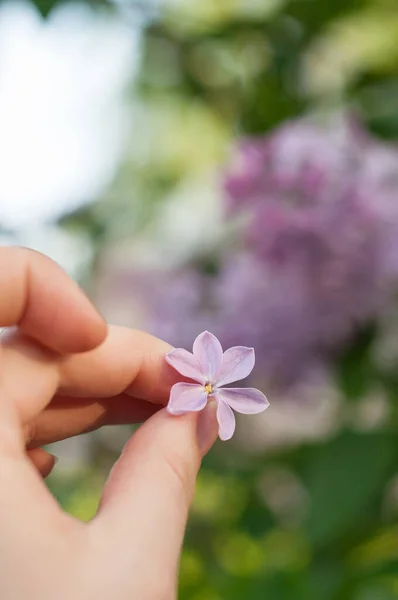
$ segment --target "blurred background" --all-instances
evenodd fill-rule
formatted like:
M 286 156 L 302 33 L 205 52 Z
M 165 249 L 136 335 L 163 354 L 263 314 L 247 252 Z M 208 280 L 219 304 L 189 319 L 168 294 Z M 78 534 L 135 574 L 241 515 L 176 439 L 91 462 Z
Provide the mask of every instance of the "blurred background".
M 233 441 L 218 444 L 207 458 L 199 480 L 181 564 L 180 598 L 192 600 L 255 599 L 294 600 L 390 600 L 398 597 L 398 16 L 396 0 L 100 0 L 72 2 L 50 0 L 0 1 L 0 242 L 6 244 L 23 244 L 50 255 L 81 283 L 110 322 L 147 329 L 175 345 L 191 348 L 194 337 L 206 328 L 218 335 L 226 348 L 233 344 L 255 346 L 258 361 L 251 383 L 263 389 L 272 405 L 262 416 L 241 418 Z M 48 484 L 67 511 L 85 520 L 93 516 L 106 475 L 132 430 L 128 427 L 111 428 L 63 442 L 51 450 L 61 459 Z

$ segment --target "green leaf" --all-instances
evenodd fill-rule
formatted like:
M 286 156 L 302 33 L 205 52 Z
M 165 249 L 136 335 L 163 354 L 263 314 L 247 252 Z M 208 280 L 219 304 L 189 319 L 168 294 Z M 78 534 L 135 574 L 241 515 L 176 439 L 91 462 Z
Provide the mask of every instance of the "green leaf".
M 57 4 L 60 4 L 59 0 L 34 0 L 33 3 L 37 8 L 43 17 L 47 17 L 51 12 Z
M 373 325 L 365 329 L 354 339 L 352 344 L 344 351 L 337 365 L 337 380 L 340 388 L 347 399 L 356 401 L 364 397 L 371 387 L 374 380 L 374 371 L 372 365 L 372 351 L 373 345 L 376 335 L 376 329 Z
M 240 127 L 245 133 L 254 134 L 267 131 L 273 128 L 275 125 L 300 114 L 305 109 L 305 103 L 299 98 L 294 95 L 277 72 L 262 74 L 254 83 L 251 92 L 247 94 L 247 97 L 241 108 L 241 120 Z
M 311 510 L 306 523 L 308 534 L 313 543 L 319 547 L 340 539 L 351 531 L 358 530 L 358 526 L 382 495 L 387 479 L 393 473 L 397 458 L 397 441 L 394 435 L 378 433 L 367 435 L 363 435 L 347 432 L 323 446 L 316 454 L 307 455 L 307 461 L 302 475 L 310 496 Z

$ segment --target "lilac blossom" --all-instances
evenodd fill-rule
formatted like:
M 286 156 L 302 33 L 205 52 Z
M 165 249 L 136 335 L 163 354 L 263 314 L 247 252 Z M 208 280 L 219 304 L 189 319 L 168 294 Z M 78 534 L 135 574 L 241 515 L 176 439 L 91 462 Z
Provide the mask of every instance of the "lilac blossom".
M 242 141 L 225 179 L 225 192 L 228 220 L 245 214 L 235 249 L 228 248 L 219 255 L 217 274 L 208 276 L 195 265 L 189 265 L 162 278 L 165 285 L 152 287 L 153 331 L 173 344 L 188 347 L 189 340 L 205 329 L 211 329 L 226 347 L 240 343 L 256 347 L 257 363 L 253 376 L 258 379 L 271 378 L 287 385 L 328 363 L 362 326 L 379 318 L 393 300 L 398 278 L 398 148 L 373 139 L 356 121 L 347 118 L 326 127 L 306 118 L 287 123 L 268 135 Z
M 265 305 L 277 292 L 285 308 L 285 329 L 295 323 L 294 331 L 300 332 L 295 345 L 306 347 L 308 332 L 314 352 L 341 344 L 364 323 L 375 318 L 390 300 L 395 289 L 398 270 L 398 176 L 398 148 L 374 141 L 353 119 L 343 120 L 328 128 L 304 119 L 286 124 L 267 137 L 244 141 L 239 152 L 238 169 L 232 168 L 225 185 L 231 215 L 243 210 L 249 217 L 245 233 L 246 249 L 260 259 L 271 289 L 264 296 Z M 288 308 L 282 297 L 289 289 L 295 305 Z M 275 308 L 266 312 L 270 321 L 275 319 Z
M 358 122 L 351 118 L 343 118 L 326 126 L 309 119 L 300 119 L 286 123 L 268 135 L 244 139 L 240 144 L 225 178 L 226 202 L 232 211 L 260 202 L 272 200 L 298 207 L 319 205 L 333 201 L 356 182 L 364 161 L 364 153 L 370 146 L 369 138 Z
M 214 399 L 217 404 L 217 418 L 219 426 L 219 438 L 226 441 L 231 438 L 235 430 L 235 419 L 232 409 L 243 414 L 257 414 L 265 410 L 269 404 L 263 393 L 253 388 L 222 388 L 227 384 L 244 379 L 252 372 L 255 362 L 255 354 L 253 348 L 239 346 L 230 348 L 224 352 L 218 339 L 208 331 L 204 331 L 196 339 L 193 345 L 193 354 L 182 348 L 173 350 L 166 355 L 167 362 L 181 374 L 198 383 L 177 383 L 172 388 L 167 409 L 170 414 L 179 415 L 203 410 L 209 400 Z

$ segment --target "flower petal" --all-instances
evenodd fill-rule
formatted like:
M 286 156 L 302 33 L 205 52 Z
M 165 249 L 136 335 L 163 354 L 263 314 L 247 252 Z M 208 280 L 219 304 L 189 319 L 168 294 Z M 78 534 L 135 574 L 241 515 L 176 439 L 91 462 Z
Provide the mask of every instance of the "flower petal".
M 184 376 L 204 384 L 205 382 L 205 378 L 202 373 L 198 359 L 192 354 L 186 350 L 178 348 L 170 352 L 166 355 L 166 361 L 177 371 Z
M 222 386 L 232 382 L 238 381 L 247 377 L 253 370 L 255 362 L 255 353 L 253 348 L 236 346 L 226 350 L 223 356 L 223 360 L 222 365 L 217 383 L 217 386 Z
M 214 335 L 207 331 L 205 331 L 197 337 L 193 345 L 193 351 L 194 355 L 199 361 L 202 373 L 206 377 L 206 382 L 213 383 L 221 368 L 223 356 L 223 352 L 222 347 L 218 339 Z
M 269 406 L 269 402 L 262 392 L 253 388 L 224 388 L 217 391 L 217 397 L 222 401 L 238 412 L 244 414 L 257 414 L 264 411 Z
M 172 388 L 170 394 L 170 399 L 166 410 L 171 414 L 176 415 L 181 415 L 193 411 L 195 412 L 200 411 L 205 408 L 207 401 L 207 395 L 203 387 L 199 385 L 186 383 L 177 383 Z
M 224 441 L 229 440 L 233 436 L 235 429 L 236 424 L 235 417 L 232 410 L 226 403 L 221 400 L 218 400 L 217 405 L 217 418 L 219 426 L 219 435 L 220 439 Z

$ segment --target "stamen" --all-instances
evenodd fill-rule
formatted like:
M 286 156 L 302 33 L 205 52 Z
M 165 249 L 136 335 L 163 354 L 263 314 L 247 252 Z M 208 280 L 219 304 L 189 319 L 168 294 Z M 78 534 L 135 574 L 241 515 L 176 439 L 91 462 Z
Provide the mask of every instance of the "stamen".
M 205 391 L 208 395 L 213 393 L 213 389 L 211 384 L 207 384 L 205 387 Z

